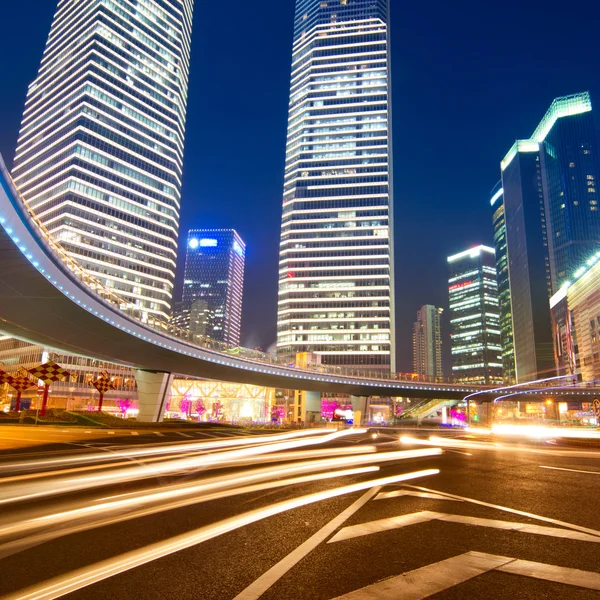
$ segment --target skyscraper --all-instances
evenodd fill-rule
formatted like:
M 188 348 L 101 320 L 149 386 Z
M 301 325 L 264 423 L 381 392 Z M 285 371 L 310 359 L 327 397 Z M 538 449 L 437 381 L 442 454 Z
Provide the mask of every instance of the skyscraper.
M 516 375 L 518 381 L 523 382 L 555 374 L 549 300 L 579 267 L 600 249 L 600 220 L 597 185 L 600 174 L 589 93 L 556 98 L 530 139 L 517 141 L 501 163 L 513 326 Z
M 188 238 L 182 301 L 179 305 L 177 320 L 181 324 L 186 318 L 184 311 L 189 311 L 188 326 L 192 332 L 237 346 L 240 342 L 245 257 L 245 244 L 234 229 L 195 229 L 189 231 Z
M 441 320 L 443 309 L 430 305 L 424 305 L 417 313 L 417 319 L 413 326 L 413 356 L 414 372 L 434 379 L 443 378 L 442 357 L 442 347 Z
M 482 245 L 452 256 L 447 259 L 449 268 L 449 287 L 452 365 L 453 377 L 460 382 L 475 384 L 503 384 L 501 334 L 496 275 L 496 262 L 494 249 Z
M 387 0 L 297 0 L 294 39 L 280 253 L 278 322 L 278 355 L 291 363 L 298 352 L 314 352 L 323 364 L 366 367 L 388 371 L 395 370 L 391 153 L 389 93 L 388 14 Z
M 502 336 L 502 358 L 504 383 L 509 384 L 514 383 L 515 378 L 514 340 L 510 288 L 510 282 L 508 264 L 508 257 L 506 241 L 506 229 L 504 205 L 504 192 L 501 181 L 492 190 L 490 203 L 493 209 L 494 244 L 496 253 L 496 264 L 500 318 L 500 328 Z
M 127 307 L 139 310 L 142 316 L 169 317 L 176 263 L 193 0 L 99 0 L 92 2 L 59 0 L 36 80 L 29 86 L 13 171 L 15 182 L 37 216 L 72 257 L 107 286 L 126 299 Z

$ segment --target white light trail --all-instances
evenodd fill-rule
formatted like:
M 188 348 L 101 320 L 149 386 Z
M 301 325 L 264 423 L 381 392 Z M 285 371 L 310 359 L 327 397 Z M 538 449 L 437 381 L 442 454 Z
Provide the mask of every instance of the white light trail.
M 372 480 L 316 493 L 281 502 L 236 516 L 160 542 L 123 554 L 57 577 L 42 583 L 6 596 L 4 600 L 52 600 L 137 567 L 204 542 L 224 534 L 275 515 L 300 507 L 379 486 L 383 486 L 438 474 L 440 470 L 434 469 L 420 471 Z

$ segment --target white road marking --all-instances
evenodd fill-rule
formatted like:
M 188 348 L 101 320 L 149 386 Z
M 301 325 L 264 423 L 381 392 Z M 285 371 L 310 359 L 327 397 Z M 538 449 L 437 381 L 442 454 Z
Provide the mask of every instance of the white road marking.
M 87 430 L 85 431 L 84 432 L 84 433 L 89 434 L 93 433 L 92 432 L 91 430 Z
M 437 494 L 427 493 L 408 490 L 395 490 L 397 491 L 383 492 L 378 494 L 375 500 L 389 499 L 398 497 L 409 496 L 428 499 L 462 502 L 462 500 L 458 500 L 454 498 L 451 498 Z
M 425 511 L 399 516 L 346 527 L 339 532 L 328 543 L 332 543 L 380 532 L 401 528 L 415 524 L 436 520 L 440 521 L 526 533 L 596 543 L 600 543 L 600 537 L 565 529 L 554 528 L 524 523 L 497 520 Z
M 600 590 L 600 574 L 586 571 L 477 552 L 469 552 L 464 554 L 417 569 L 338 597 L 333 600 L 421 600 L 491 571 L 496 571 L 560 583 L 586 589 Z
M 417 569 L 396 577 L 394 577 L 339 597 L 334 600 L 421 600 L 509 563 L 515 559 L 475 552 L 471 552 Z
M 3 600 L 52 600 L 86 587 L 137 567 L 202 543 L 255 522 L 294 509 L 344 495 L 397 483 L 411 479 L 439 474 L 439 470 L 431 469 L 366 481 L 294 498 L 245 513 L 154 543 L 66 573 L 5 596 Z
M 115 431 L 109 431 L 106 433 L 113 435 L 115 434 Z
M 473 454 L 472 453 L 460 451 L 452 449 L 447 449 L 447 452 L 450 452 L 467 456 L 473 456 Z
M 564 468 L 561 468 L 549 466 L 540 466 L 540 468 L 545 469 L 563 471 L 565 471 L 577 473 L 582 473 L 589 474 L 600 475 L 600 472 L 594 471 L 580 470 Z
M 133 431 L 132 430 L 131 435 L 135 436 L 139 436 L 139 432 L 135 431 Z
M 175 432 L 179 435 L 183 437 L 189 438 L 194 437 L 190 435 L 185 433 L 179 432 Z
M 446 497 L 460 500 L 477 505 L 496 509 L 501 511 L 510 513 L 549 523 L 596 536 L 600 536 L 600 531 L 555 519 L 507 507 L 456 495 L 432 489 L 407 484 L 406 487 L 417 490 L 427 492 L 438 494 Z
M 270 569 L 234 598 L 234 600 L 256 600 L 278 581 L 282 577 L 301 560 L 313 550 L 373 497 L 382 487 L 377 487 L 369 490 L 356 501 L 297 548 Z
M 152 432 L 156 435 L 159 436 L 164 437 L 164 434 L 160 432 Z
M 595 590 L 600 590 L 600 574 L 593 572 L 578 570 L 579 569 L 568 568 L 522 560 L 516 560 L 512 562 L 497 568 L 498 571 L 525 576 L 538 579 L 560 583 Z

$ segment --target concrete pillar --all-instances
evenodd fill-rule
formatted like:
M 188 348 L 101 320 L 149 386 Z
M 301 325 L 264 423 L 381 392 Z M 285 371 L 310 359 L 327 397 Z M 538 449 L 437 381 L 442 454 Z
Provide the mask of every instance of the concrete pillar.
M 138 392 L 138 402 L 139 408 L 138 421 L 143 422 L 162 422 L 167 402 L 170 398 L 171 386 L 173 375 L 169 373 L 137 370 L 135 374 Z
M 476 423 L 471 424 L 482 427 L 492 427 L 492 420 L 493 415 L 492 410 L 493 406 L 492 403 L 485 402 L 477 405 L 477 416 L 478 418 Z
M 306 391 L 304 394 L 305 401 L 302 413 L 303 423 L 319 423 L 321 420 L 321 392 Z
M 354 426 L 360 426 L 367 418 L 368 406 L 368 402 L 369 398 L 360 396 L 350 396 L 352 407 L 354 414 Z

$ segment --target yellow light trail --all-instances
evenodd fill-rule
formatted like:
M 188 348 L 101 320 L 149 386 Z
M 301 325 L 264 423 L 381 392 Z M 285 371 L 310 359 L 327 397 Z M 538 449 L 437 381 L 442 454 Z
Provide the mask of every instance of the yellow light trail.
M 256 522 L 287 511 L 307 505 L 379 486 L 383 486 L 438 474 L 439 469 L 429 469 L 420 471 L 377 479 L 323 491 L 281 502 L 227 519 L 169 539 L 146 546 L 57 577 L 9 595 L 4 600 L 52 600 L 132 569 Z

